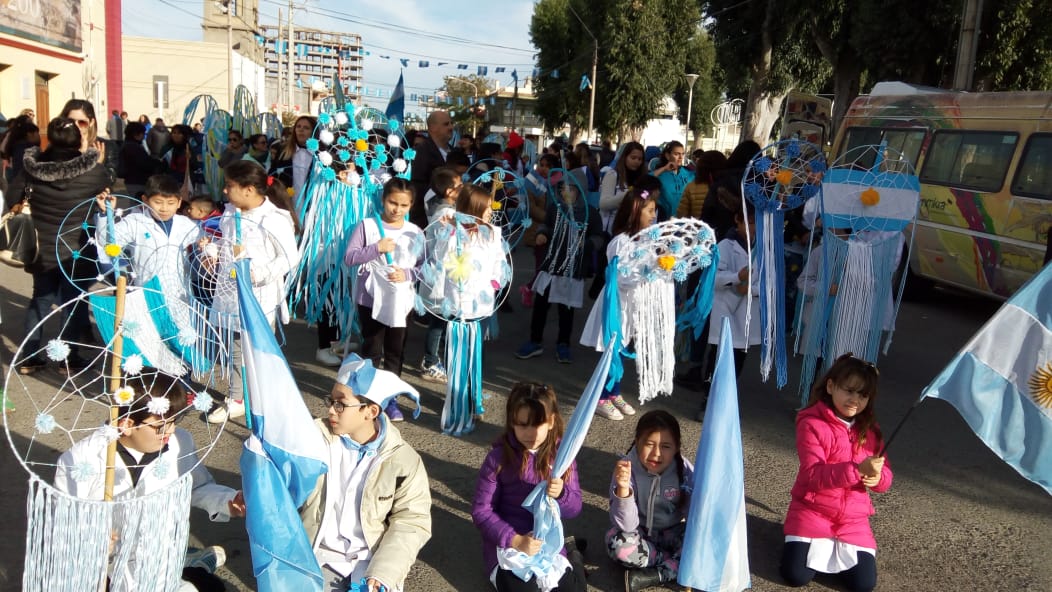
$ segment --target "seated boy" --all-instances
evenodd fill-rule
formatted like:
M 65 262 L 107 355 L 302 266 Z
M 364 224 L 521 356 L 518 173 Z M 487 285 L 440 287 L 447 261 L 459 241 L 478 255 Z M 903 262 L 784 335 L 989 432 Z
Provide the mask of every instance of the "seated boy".
M 117 450 L 114 469 L 113 499 L 117 501 L 151 494 L 168 487 L 189 471 L 192 481 L 190 505 L 206 511 L 213 522 L 227 522 L 231 516 L 243 517 L 245 510 L 242 492 L 216 483 L 207 468 L 200 462 L 190 433 L 174 424 L 187 408 L 187 392 L 176 379 L 158 372 L 149 380 L 151 370 L 145 370 L 143 382 L 149 387 L 137 386 L 143 392 L 134 394 L 131 404 L 119 407 Z M 77 442 L 59 457 L 54 484 L 57 489 L 76 497 L 101 501 L 104 497 L 108 440 L 102 430 Z M 222 583 L 208 575 L 224 562 L 225 555 L 220 547 L 213 547 L 214 558 L 202 560 L 201 552 L 188 556 L 183 574 L 184 583 L 180 590 L 212 590 Z M 111 585 L 113 590 L 133 590 L 137 588 L 133 574 L 127 572 L 122 574 L 111 574 Z M 207 564 L 206 574 L 200 574 L 201 567 Z M 166 402 L 167 408 L 156 405 L 158 401 Z
M 400 394 L 407 394 L 419 403 L 419 396 L 415 389 L 390 372 L 375 369 L 370 361 L 351 353 L 340 368 L 328 402 L 328 418 L 315 421 L 330 448 L 329 472 L 319 478 L 316 488 L 301 510 L 301 517 L 326 580 L 326 589 L 347 590 L 350 585 L 365 581 L 369 592 L 402 590 L 405 579 L 419 551 L 431 536 L 430 497 L 428 480 L 422 460 L 382 412 L 389 401 Z

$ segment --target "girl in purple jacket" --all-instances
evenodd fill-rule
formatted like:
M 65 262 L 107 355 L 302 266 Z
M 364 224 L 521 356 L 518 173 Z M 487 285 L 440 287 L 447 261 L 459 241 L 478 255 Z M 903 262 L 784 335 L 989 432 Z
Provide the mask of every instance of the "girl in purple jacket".
M 877 393 L 878 372 L 875 366 L 848 353 L 837 358 L 823 379 L 816 383 L 808 406 L 798 414 L 796 438 L 800 469 L 791 492 L 792 497 L 784 526 L 785 542 L 780 573 L 790 586 L 803 586 L 810 582 L 816 572 L 840 574 L 845 586 L 853 592 L 868 592 L 876 586 L 875 542 L 868 519 L 874 512 L 868 491 L 885 492 L 892 486 L 892 471 L 883 456 L 878 456 L 882 448 L 882 435 L 876 423 L 874 404 Z
M 582 503 L 581 491 L 575 464 L 562 476 L 550 475 L 564 427 L 553 390 L 549 386 L 533 383 L 518 383 L 511 388 L 506 409 L 506 426 L 503 434 L 494 444 L 481 467 L 472 509 L 473 522 L 480 531 L 486 568 L 491 582 L 499 592 L 542 591 L 535 578 L 524 582 L 508 568 L 508 561 L 520 551 L 532 556 L 542 548 L 542 541 L 532 537 L 534 515 L 521 505 L 526 497 L 541 480 L 548 481 L 547 494 L 557 500 L 563 518 L 572 518 L 580 514 Z M 567 561 L 564 556 L 561 562 L 566 564 L 565 571 L 554 590 L 561 592 L 583 592 L 586 588 L 585 576 L 579 553 L 574 550 Z

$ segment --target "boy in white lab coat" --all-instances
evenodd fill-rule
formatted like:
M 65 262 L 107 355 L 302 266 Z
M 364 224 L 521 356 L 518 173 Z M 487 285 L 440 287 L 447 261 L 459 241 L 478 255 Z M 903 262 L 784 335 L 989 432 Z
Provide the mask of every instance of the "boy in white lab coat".
M 245 512 L 243 496 L 240 491 L 216 483 L 207 468 L 200 462 L 190 433 L 174 425 L 187 406 L 187 392 L 177 380 L 159 372 L 151 380 L 144 378 L 139 392 L 127 393 L 131 403 L 119 407 L 117 454 L 115 458 L 113 499 L 117 501 L 148 495 L 170 486 L 189 471 L 192 480 L 191 505 L 206 511 L 213 522 L 227 522 L 231 516 L 243 517 Z M 58 459 L 54 485 L 58 490 L 80 498 L 102 501 L 104 497 L 107 449 L 109 441 L 103 429 L 77 442 Z M 139 587 L 130 573 L 118 574 L 110 574 L 111 590 L 134 590 Z M 184 570 L 184 585 L 179 590 L 210 589 L 200 585 L 193 587 L 186 580 L 200 581 L 200 574 L 191 574 Z M 219 559 L 207 570 L 212 571 L 223 561 Z M 149 376 L 150 370 L 145 370 L 142 375 Z

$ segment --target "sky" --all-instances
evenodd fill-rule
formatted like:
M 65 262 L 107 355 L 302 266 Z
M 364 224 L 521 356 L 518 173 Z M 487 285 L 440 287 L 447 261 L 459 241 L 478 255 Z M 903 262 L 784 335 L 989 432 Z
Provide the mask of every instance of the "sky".
M 409 59 L 409 67 L 404 68 L 407 102 L 410 94 L 432 94 L 443 85 L 443 75 L 476 74 L 478 66 L 489 66 L 489 79 L 495 79 L 502 85 L 512 85 L 511 72 L 517 68 L 522 78 L 532 71 L 535 51 L 530 42 L 528 30 L 535 0 L 505 0 L 493 3 L 471 0 L 295 0 L 294 25 L 335 32 L 360 34 L 367 55 L 363 65 L 364 86 L 392 90 L 402 68 L 399 58 Z M 202 39 L 201 18 L 205 0 L 126 0 L 122 3 L 124 35 L 195 41 Z M 276 25 L 279 7 L 286 19 L 288 1 L 259 0 L 260 24 Z M 369 98 L 368 104 L 378 107 L 386 106 L 388 98 Z M 430 68 L 418 68 L 419 60 L 429 60 Z M 498 65 L 507 68 L 503 74 L 494 73 Z M 468 70 L 457 70 L 456 64 L 468 64 Z M 450 62 L 447 66 L 437 67 L 437 62 Z

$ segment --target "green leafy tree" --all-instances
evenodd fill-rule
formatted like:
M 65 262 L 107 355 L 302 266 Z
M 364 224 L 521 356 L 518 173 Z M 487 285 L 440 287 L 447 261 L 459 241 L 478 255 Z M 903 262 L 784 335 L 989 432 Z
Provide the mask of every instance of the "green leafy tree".
M 674 94 L 675 99 L 680 108 L 680 118 L 686 125 L 688 102 L 691 109 L 689 126 L 696 141 L 703 135 L 711 132 L 713 126 L 709 115 L 712 109 L 719 103 L 723 88 L 722 81 L 722 73 L 716 66 L 715 44 L 704 30 L 697 30 L 687 44 L 682 78 Z M 691 101 L 689 84 L 686 78 L 686 74 L 696 74 L 698 77 L 693 87 L 693 100 Z
M 535 113 L 541 118 L 547 131 L 553 132 L 568 124 L 575 130 L 586 125 L 588 104 L 587 99 L 579 90 L 579 81 L 586 68 L 590 69 L 592 52 L 591 41 L 580 24 L 569 12 L 570 0 L 541 0 L 535 5 L 530 27 L 531 42 L 538 49 L 537 66 L 541 73 L 532 83 L 536 99 Z M 588 14 L 584 2 L 576 2 L 575 10 L 579 8 Z M 588 39 L 587 49 L 582 39 Z
M 1002 0 L 998 2 L 985 1 L 973 86 L 975 90 L 1052 90 L 1052 3 L 1047 0 Z
M 451 118 L 459 129 L 466 132 L 476 130 L 484 125 L 485 105 L 479 104 L 495 87 L 494 83 L 486 78 L 476 75 L 444 76 L 444 84 L 440 91 L 446 98 L 439 103 L 440 107 L 451 112 Z M 476 105 L 470 104 L 477 98 Z

